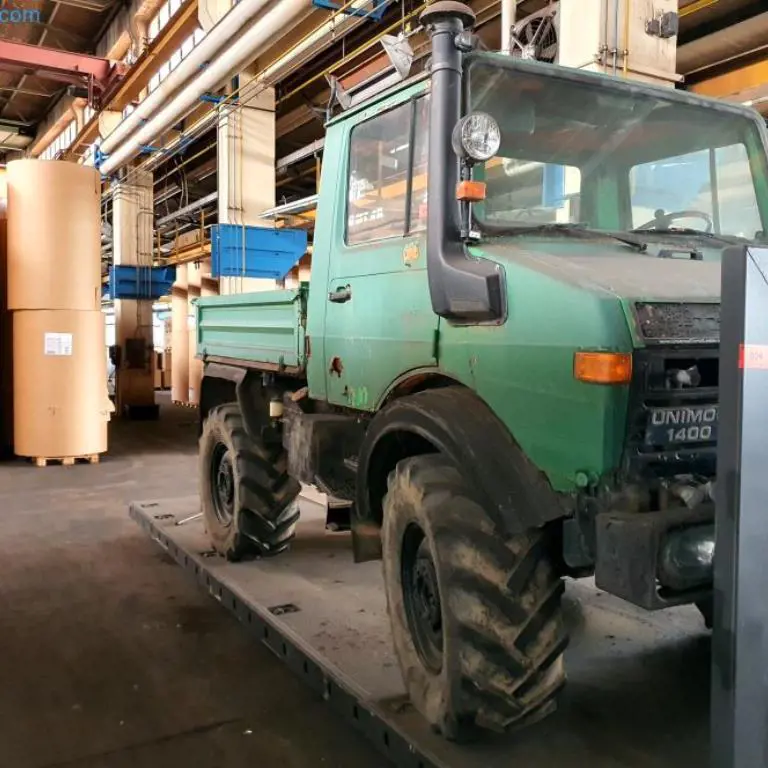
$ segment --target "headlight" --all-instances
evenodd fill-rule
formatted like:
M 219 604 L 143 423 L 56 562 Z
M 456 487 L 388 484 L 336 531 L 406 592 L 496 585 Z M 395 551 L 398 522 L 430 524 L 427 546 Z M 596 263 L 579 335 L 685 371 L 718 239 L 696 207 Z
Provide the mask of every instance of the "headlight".
M 454 131 L 453 140 L 454 151 L 461 156 L 465 156 L 477 162 L 487 161 L 499 152 L 501 137 L 498 124 L 492 116 L 482 112 L 475 112 L 466 116 L 459 121 Z

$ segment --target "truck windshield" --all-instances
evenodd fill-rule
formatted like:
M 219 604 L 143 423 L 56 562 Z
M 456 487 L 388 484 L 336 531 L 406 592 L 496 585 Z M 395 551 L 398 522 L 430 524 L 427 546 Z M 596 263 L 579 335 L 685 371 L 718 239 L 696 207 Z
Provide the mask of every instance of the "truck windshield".
M 572 224 L 604 231 L 684 232 L 761 240 L 766 225 L 768 178 L 764 145 L 756 121 L 740 111 L 692 103 L 670 91 L 669 96 L 640 86 L 613 87 L 605 81 L 542 72 L 543 64 L 519 63 L 503 66 L 476 58 L 469 67 L 469 110 L 492 114 L 501 128 L 501 146 L 498 155 L 475 170 L 475 177 L 487 181 L 487 200 L 474 211 L 478 225 L 489 233 L 554 224 Z

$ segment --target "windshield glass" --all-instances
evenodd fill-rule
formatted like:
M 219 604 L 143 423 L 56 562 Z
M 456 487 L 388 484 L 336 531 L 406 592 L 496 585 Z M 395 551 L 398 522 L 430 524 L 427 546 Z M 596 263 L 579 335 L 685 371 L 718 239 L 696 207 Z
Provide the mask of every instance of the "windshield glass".
M 586 82 L 543 74 L 540 65 L 506 67 L 478 58 L 469 67 L 469 109 L 493 115 L 501 129 L 501 147 L 496 157 L 474 170 L 474 177 L 487 181 L 487 202 L 476 206 L 475 217 L 482 230 L 497 231 L 548 224 L 579 224 L 592 229 L 616 232 L 640 229 L 648 232 L 686 230 L 751 239 L 759 238 L 764 227 L 766 201 L 755 190 L 766 189 L 765 153 L 757 124 L 746 115 L 695 105 L 640 90 L 614 89 L 601 82 Z

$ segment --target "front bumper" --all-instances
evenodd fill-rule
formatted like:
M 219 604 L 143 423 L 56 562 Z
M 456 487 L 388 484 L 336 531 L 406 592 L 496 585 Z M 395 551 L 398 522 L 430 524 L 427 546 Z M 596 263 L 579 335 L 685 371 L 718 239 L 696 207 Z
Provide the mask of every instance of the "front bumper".
M 693 509 L 683 507 L 644 513 L 605 512 L 596 515 L 596 549 L 595 582 L 598 587 L 641 607 L 652 610 L 699 601 L 711 595 L 714 551 L 714 504 L 703 504 Z

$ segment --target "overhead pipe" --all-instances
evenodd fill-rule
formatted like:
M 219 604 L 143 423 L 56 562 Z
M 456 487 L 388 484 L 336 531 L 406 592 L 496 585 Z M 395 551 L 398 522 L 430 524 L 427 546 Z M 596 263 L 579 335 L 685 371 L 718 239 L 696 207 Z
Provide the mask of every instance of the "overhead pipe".
M 247 66 L 297 17 L 312 8 L 309 0 L 282 0 L 260 17 L 235 43 L 226 48 L 207 68 L 138 130 L 121 146 L 110 154 L 101 167 L 101 172 L 107 175 L 113 173 L 174 124 L 184 115 L 193 109 L 201 95 L 216 88 Z M 282 70 L 291 65 L 304 54 L 310 53 L 315 46 L 325 38 L 339 33 L 339 21 L 334 17 L 317 28 L 247 84 L 249 89 L 268 84 L 278 78 Z M 347 5 L 351 8 L 363 8 L 370 0 L 353 0 Z
M 517 0 L 501 0 L 501 52 L 507 54 L 511 54 L 512 40 L 512 28 L 516 20 Z
M 143 14 L 139 12 L 132 16 L 129 22 L 129 35 L 131 42 L 131 56 L 134 63 L 143 54 L 147 44 L 148 39 L 149 19 Z
M 283 0 L 269 10 L 234 43 L 221 52 L 205 69 L 174 96 L 152 117 L 131 134 L 118 146 L 106 152 L 108 156 L 101 166 L 101 172 L 107 175 L 113 173 L 174 124 L 185 114 L 193 109 L 202 94 L 215 89 L 249 64 L 259 53 L 259 49 L 266 44 L 297 16 L 310 8 L 308 0 Z
M 149 120 L 161 105 L 166 102 L 200 73 L 201 69 L 215 61 L 221 55 L 220 50 L 230 44 L 231 40 L 261 12 L 270 0 L 241 0 L 224 16 L 165 79 L 102 141 L 101 151 L 107 155 L 120 145 L 135 130 L 143 123 Z
M 237 98 L 247 105 L 264 86 L 260 80 L 253 89 L 253 79 L 247 81 L 226 97 L 219 109 L 207 112 L 182 133 L 178 134 L 163 145 L 163 153 L 157 153 L 142 162 L 138 169 L 149 171 L 154 170 L 167 157 L 177 152 L 180 144 L 191 140 L 209 129 L 224 116 L 237 107 Z M 348 15 L 336 27 L 332 27 L 333 34 L 329 35 L 309 53 L 305 51 L 303 57 L 294 60 L 292 53 L 304 44 L 304 39 L 299 41 L 280 59 L 279 66 L 281 70 L 278 79 L 284 78 L 301 68 L 313 53 L 317 53 L 326 48 L 341 36 L 347 34 L 359 24 L 365 21 L 365 15 Z M 386 35 L 416 16 L 423 10 L 426 4 L 416 7 L 396 22 L 385 28 L 366 43 L 348 53 L 331 67 L 303 82 L 299 90 L 321 78 L 340 64 L 355 58 Z M 348 0 L 345 4 L 333 12 L 332 16 L 343 14 L 347 8 L 365 6 L 358 0 Z M 485 10 L 496 8 L 497 12 L 486 19 L 483 23 L 487 23 L 499 16 L 498 5 L 492 2 Z M 108 199 L 112 192 L 107 189 L 101 197 Z M 315 31 L 309 33 L 315 39 Z M 280 102 L 286 97 L 281 96 Z
M 678 72 L 688 76 L 749 56 L 768 47 L 768 12 L 763 12 L 743 21 L 679 46 L 677 50 Z
M 176 152 L 180 143 L 186 142 L 208 130 L 222 117 L 222 108 L 228 112 L 236 108 L 235 99 L 239 98 L 246 104 L 260 91 L 259 84 L 253 89 L 253 80 L 248 80 L 225 99 L 219 110 L 209 111 L 195 121 L 193 125 L 180 134 L 169 140 L 163 147 L 164 153 L 155 153 L 137 167 L 141 170 L 151 171 L 159 165 L 165 157 Z M 341 62 L 353 59 L 379 40 L 381 36 L 393 32 L 397 27 L 422 11 L 425 6 L 420 5 L 395 23 L 386 28 L 365 44 L 345 55 Z M 303 38 L 293 46 L 275 65 L 280 67 L 280 78 L 284 78 L 303 65 L 310 55 L 294 60 L 292 53 L 305 43 Z M 340 21 L 338 26 L 332 29 L 333 35 L 328 36 L 325 41 L 314 50 L 318 52 L 332 43 L 335 38 L 350 31 L 366 17 L 354 15 Z M 343 13 L 348 7 L 365 5 L 358 0 L 349 0 L 333 14 Z M 111 190 L 106 190 L 101 197 L 107 201 L 111 195 Z M 318 79 L 316 76 L 304 82 L 302 88 Z M 493 20 L 499 13 L 488 18 L 484 23 Z M 493 3 L 485 8 L 495 8 L 497 4 Z M 315 30 L 310 35 L 315 41 Z M 272 77 L 272 67 L 269 71 Z M 329 72 L 332 68 L 321 73 Z

